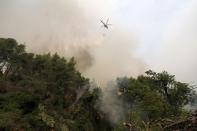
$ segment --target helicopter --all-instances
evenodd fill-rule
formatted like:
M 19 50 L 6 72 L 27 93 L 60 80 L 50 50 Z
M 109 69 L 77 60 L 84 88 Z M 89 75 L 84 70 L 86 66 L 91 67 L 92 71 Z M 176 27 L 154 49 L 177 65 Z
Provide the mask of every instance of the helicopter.
M 109 25 L 110 25 L 112 24 L 108 24 L 109 20 L 109 17 L 105 23 L 103 20 L 100 20 L 103 25 L 104 28 L 109 29 Z

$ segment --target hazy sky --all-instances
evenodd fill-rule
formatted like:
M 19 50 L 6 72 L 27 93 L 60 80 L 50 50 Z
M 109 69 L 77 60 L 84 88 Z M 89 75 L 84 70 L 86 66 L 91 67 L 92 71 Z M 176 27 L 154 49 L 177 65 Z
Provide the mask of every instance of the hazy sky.
M 96 50 L 95 59 L 99 61 L 97 66 L 99 66 L 102 61 L 102 59 L 109 62 L 115 51 L 123 44 L 124 40 L 114 45 L 110 43 L 118 40 L 117 39 L 127 39 L 126 44 L 131 41 L 131 46 L 126 46 L 126 48 L 122 48 L 119 53 L 125 60 L 120 59 L 116 62 L 112 61 L 112 63 L 118 65 L 113 67 L 115 69 L 120 68 L 121 64 L 119 65 L 118 61 L 124 62 L 128 65 L 123 64 L 122 68 L 128 68 L 121 73 L 116 73 L 113 75 L 122 75 L 129 70 L 129 60 L 134 61 L 134 65 L 141 62 L 134 60 L 137 58 L 141 59 L 145 64 L 147 69 L 149 68 L 157 71 L 166 70 L 176 75 L 178 79 L 188 82 L 197 82 L 197 17 L 197 0 L 56 0 L 58 4 L 56 6 L 54 0 L 0 0 L 0 26 L 0 37 L 15 37 L 20 41 L 27 41 L 23 38 L 31 39 L 30 34 L 25 30 L 26 26 L 31 26 L 38 25 L 40 17 L 36 17 L 37 14 L 31 12 L 42 12 L 45 8 L 48 12 L 49 19 L 46 20 L 42 20 L 40 30 L 50 31 L 51 29 L 56 32 L 65 27 L 68 31 L 61 31 L 61 34 L 56 37 L 62 37 L 66 34 L 72 37 L 78 35 L 85 34 L 90 38 L 81 40 L 86 43 L 96 41 L 91 39 L 95 39 L 98 41 L 107 41 L 103 43 L 109 42 L 110 44 Z M 108 31 L 101 29 L 99 19 L 107 19 L 109 16 L 111 24 L 113 24 Z M 60 17 L 64 17 L 64 14 L 58 14 L 69 10 L 72 14 L 76 14 L 78 15 L 69 16 L 69 20 L 58 18 Z M 72 26 L 80 22 L 86 24 L 79 24 L 80 33 L 72 32 Z M 101 57 L 98 55 L 109 52 L 108 48 L 112 48 L 115 47 L 111 54 Z M 132 53 L 132 59 L 125 57 L 129 53 L 129 49 Z M 121 30 L 121 34 L 114 33 L 113 30 Z M 60 24 L 62 26 L 56 30 L 55 26 L 59 26 Z M 127 49 L 127 53 L 120 54 Z M 49 20 L 50 24 L 42 24 L 47 22 Z M 17 32 L 24 32 L 24 29 L 26 33 L 21 33 L 17 34 Z M 28 45 L 33 48 L 36 45 Z M 107 37 L 101 39 L 102 35 Z M 65 24 L 67 21 L 72 24 Z M 116 39 L 115 39 L 111 37 L 116 36 Z M 53 4 L 57 8 L 53 8 Z M 73 10 L 66 8 L 74 8 Z M 22 20 L 23 24 L 19 24 Z M 132 40 L 128 40 L 130 36 Z M 51 20 L 56 18 L 56 21 Z M 124 35 L 126 31 L 126 38 Z M 109 36 L 110 33 L 114 35 Z M 98 44 L 93 42 L 96 46 Z M 89 70 L 94 70 L 94 66 L 93 68 Z M 44 36 L 43 33 L 40 37 Z M 137 70 L 141 69 L 136 67 Z M 59 13 L 58 10 L 62 10 Z M 74 31 L 78 31 L 75 28 Z M 37 30 L 38 26 L 35 27 Z M 69 6 L 64 6 L 64 4 Z
M 165 70 L 169 71 L 171 73 L 176 75 L 178 79 L 189 82 L 197 82 L 197 59 L 196 61 L 197 53 L 197 1 L 195 0 L 125 0 L 121 6 L 117 11 L 118 15 L 116 19 L 118 23 L 131 30 L 135 32 L 139 39 L 139 45 L 138 52 L 144 59 L 149 67 L 158 71 Z
M 197 1 L 195 0 L 141 0 L 129 0 L 129 1 L 123 10 L 120 14 L 121 24 L 125 24 L 126 27 L 129 27 L 134 30 L 137 30 L 140 41 L 140 45 L 139 52 L 143 57 L 146 61 L 148 65 L 152 68 L 156 70 L 167 70 L 172 73 L 177 75 L 178 79 L 191 82 L 197 81 L 197 59 L 196 61 L 197 53 L 197 6 Z

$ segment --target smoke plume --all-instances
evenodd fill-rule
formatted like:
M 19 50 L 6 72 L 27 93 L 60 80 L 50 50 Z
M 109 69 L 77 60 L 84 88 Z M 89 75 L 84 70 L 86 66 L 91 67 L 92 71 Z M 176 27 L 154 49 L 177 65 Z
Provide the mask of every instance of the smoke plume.
M 89 77 L 94 78 L 100 83 L 105 83 L 115 77 L 122 75 L 137 75 L 143 72 L 145 67 L 143 61 L 135 56 L 137 41 L 132 32 L 113 25 L 109 31 L 106 30 L 100 27 L 99 18 L 91 17 L 91 13 L 89 14 L 84 9 L 87 5 L 82 6 L 80 2 L 76 0 L 57 0 L 59 1 L 47 0 L 40 1 L 38 0 L 20 0 L 18 1 L 4 0 L 1 2 L 0 15 L 1 20 L 0 27 L 0 37 L 11 37 L 15 38 L 21 42 L 26 44 L 28 51 L 39 53 L 57 53 L 66 57 L 75 57 L 78 64 L 77 66 L 79 70 Z
M 76 0 L 19 0 L 15 1 L 11 0 L 0 0 L 0 37 L 11 37 L 26 45 L 28 51 L 36 53 L 57 53 L 67 58 L 74 56 L 77 62 L 77 67 L 84 75 L 93 79 L 100 85 L 107 88 L 112 88 L 105 85 L 108 81 L 121 76 L 131 75 L 135 76 L 144 72 L 145 68 L 144 62 L 134 54 L 137 48 L 137 39 L 132 32 L 118 26 L 112 21 L 112 25 L 109 30 L 102 28 L 99 20 L 102 13 L 101 9 L 107 12 L 102 16 L 110 15 L 116 8 L 113 4 L 109 7 L 110 3 L 116 2 L 110 0 L 107 2 L 104 0 L 93 2 L 89 0 L 82 1 Z M 106 111 L 108 112 L 112 109 L 119 111 L 111 114 L 110 118 L 115 118 L 121 115 L 120 103 L 114 103 L 118 98 L 106 96 L 111 96 L 109 91 L 103 91 L 105 94 L 103 104 Z M 113 103 L 112 106 L 108 104 Z
M 111 82 L 113 81 L 109 82 L 106 86 L 107 87 L 102 90 L 103 92 L 103 96 L 101 97 L 101 101 L 100 110 L 107 114 L 108 116 L 108 118 L 111 123 L 111 124 L 115 124 L 120 121 L 124 118 L 124 114 L 127 109 L 124 105 L 125 105 L 123 100 L 121 99 L 120 98 L 118 93 L 118 89 L 116 84 L 113 84 L 116 82 Z

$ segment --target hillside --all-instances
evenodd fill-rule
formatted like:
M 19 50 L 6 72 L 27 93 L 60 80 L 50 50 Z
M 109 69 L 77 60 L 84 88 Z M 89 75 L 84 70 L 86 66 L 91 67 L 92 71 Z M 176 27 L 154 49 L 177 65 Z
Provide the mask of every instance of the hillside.
M 157 120 L 167 118 L 177 121 L 186 118 L 191 112 L 184 110 L 184 106 L 192 102 L 195 95 L 193 87 L 186 83 L 176 81 L 175 76 L 169 74 L 166 71 L 159 73 L 150 70 L 144 75 L 138 76 L 137 78 L 129 77 L 117 78 L 116 85 L 118 92 L 113 93 L 115 97 L 123 103 L 121 105 L 124 110 L 120 120 L 116 123 L 112 123 L 108 116 L 110 115 L 101 109 L 103 92 L 98 86 L 92 86 L 93 83 L 87 78 L 83 77 L 80 72 L 76 70 L 74 57 L 68 60 L 56 54 L 45 54 L 41 55 L 25 52 L 25 46 L 18 44 L 16 40 L 10 38 L 6 39 L 1 37 L 0 42 L 0 125 L 0 130 L 7 131 L 12 130 L 30 130 L 34 131 L 35 130 L 75 131 L 108 131 L 112 130 L 119 131 L 130 130 L 131 126 L 137 130 L 148 129 L 155 130 L 162 129 L 165 125 L 158 126 L 159 122 L 152 125 L 149 123 Z M 115 110 L 111 107 L 112 112 Z

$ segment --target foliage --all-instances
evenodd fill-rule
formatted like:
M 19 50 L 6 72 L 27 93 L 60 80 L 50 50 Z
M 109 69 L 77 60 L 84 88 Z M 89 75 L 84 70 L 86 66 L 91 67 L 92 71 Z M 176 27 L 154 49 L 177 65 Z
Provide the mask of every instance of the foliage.
M 169 118 L 173 116 L 177 120 L 180 118 L 184 118 L 189 113 L 182 109 L 186 105 L 191 102 L 193 97 L 195 94 L 190 85 L 175 80 L 175 76 L 168 74 L 166 71 L 159 73 L 154 72 L 150 70 L 146 72 L 146 75 L 142 75 L 135 78 L 131 77 L 117 78 L 117 86 L 120 94 L 118 98 L 124 101 L 123 106 L 128 108 L 124 110 L 125 119 L 113 125 L 109 122 L 106 114 L 98 110 L 100 105 L 101 90 L 97 86 L 92 84 L 88 79 L 84 77 L 76 70 L 74 58 L 66 59 L 56 54 L 51 55 L 50 53 L 41 55 L 37 55 L 32 53 L 26 53 L 24 45 L 20 45 L 13 39 L 0 38 L 0 130 L 49 130 L 72 131 L 124 131 L 128 128 L 122 123 L 132 123 L 138 130 L 144 130 L 150 127 L 152 121 L 164 118 Z M 159 130 L 160 128 L 151 126 L 151 130 Z
M 185 83 L 182 83 L 178 81 L 176 81 L 174 76 L 169 74 L 165 71 L 158 73 L 157 73 L 150 70 L 146 72 L 146 75 L 142 75 L 137 77 L 137 78 L 130 77 L 130 78 L 125 77 L 117 79 L 117 83 L 119 90 L 120 91 L 122 95 L 121 96 L 124 100 L 129 105 L 129 109 L 135 114 L 137 113 L 139 117 L 139 120 L 135 119 L 136 115 L 127 114 L 126 116 L 132 117 L 132 120 L 128 120 L 128 118 L 125 119 L 125 121 L 131 122 L 136 125 L 141 126 L 143 120 L 145 123 L 163 118 L 168 118 L 172 117 L 172 116 L 181 118 L 185 111 L 183 107 L 188 104 L 192 101 L 195 95 L 195 93 L 192 87 Z M 140 121 L 139 124 L 135 122 Z
M 69 61 L 61 57 L 56 54 L 52 55 L 48 54 L 41 55 L 37 55 L 30 53 L 26 53 L 24 45 L 18 45 L 14 39 L 7 38 L 9 39 L 0 38 L 0 71 L 1 69 L 0 81 L 0 130 L 62 130 L 87 131 L 106 130 L 110 127 L 109 124 L 103 124 L 102 129 L 98 127 L 99 123 L 108 123 L 99 116 L 99 111 L 95 108 L 97 99 L 98 99 L 99 90 L 96 88 L 91 91 L 89 90 L 90 86 L 89 80 L 83 77 L 75 68 L 75 62 L 73 57 Z

